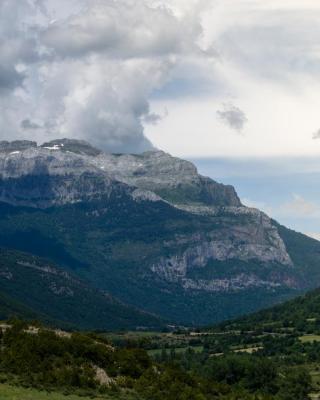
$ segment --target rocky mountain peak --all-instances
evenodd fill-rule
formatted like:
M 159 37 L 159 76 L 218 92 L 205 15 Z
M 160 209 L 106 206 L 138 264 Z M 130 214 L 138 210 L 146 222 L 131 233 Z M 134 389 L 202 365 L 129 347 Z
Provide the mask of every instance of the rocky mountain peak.
M 37 143 L 33 141 L 25 140 L 17 140 L 12 142 L 4 141 L 0 141 L 0 152 L 7 153 L 21 151 L 23 151 L 30 148 L 35 148 L 37 147 Z
M 162 151 L 150 151 L 138 155 L 126 154 L 115 155 L 103 153 L 92 161 L 97 167 L 107 171 L 115 179 L 141 189 L 152 191 L 167 201 L 174 204 L 191 204 L 195 205 L 203 204 L 211 206 L 231 206 L 238 207 L 242 206 L 235 190 L 232 186 L 227 186 L 216 182 L 210 178 L 204 177 L 199 174 L 195 165 L 188 161 L 175 157 Z
M 59 150 L 63 152 L 71 152 L 76 154 L 92 156 L 96 156 L 102 153 L 102 151 L 94 147 L 89 143 L 83 140 L 80 140 L 64 138 L 62 139 L 58 139 L 43 143 L 40 147 L 50 150 Z
M 178 158 L 159 150 L 146 152 L 141 154 L 108 154 L 94 147 L 86 141 L 64 138 L 47 142 L 38 147 L 36 143 L 27 141 L 2 142 L 3 152 L 0 147 L 0 176 L 4 179 L 17 179 L 21 177 L 40 175 L 67 177 L 78 176 L 89 173 L 108 180 L 121 182 L 129 186 L 153 193 L 166 201 L 175 205 L 195 205 L 241 207 L 242 205 L 233 187 L 220 184 L 209 178 L 201 176 L 198 172 L 196 167 L 191 162 Z

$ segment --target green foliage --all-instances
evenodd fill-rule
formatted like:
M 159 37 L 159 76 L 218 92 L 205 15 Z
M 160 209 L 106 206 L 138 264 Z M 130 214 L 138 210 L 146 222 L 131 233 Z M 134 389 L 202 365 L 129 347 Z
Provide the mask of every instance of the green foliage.
M 7 330 L 3 337 L 3 344 L 4 348 L 1 354 L 1 371 L 19 376 L 22 382 L 27 383 L 33 386 L 66 387 L 93 388 L 96 386 L 94 370 L 90 362 L 95 362 L 94 351 L 90 353 L 90 346 L 81 345 L 76 341 L 58 337 L 54 332 L 43 330 L 36 334 L 27 332 L 16 325 L 11 329 Z M 83 355 L 84 350 L 90 355 L 90 358 Z
M 320 280 L 320 242 L 307 236 L 289 229 L 281 225 L 274 221 L 274 223 L 278 230 L 280 235 L 284 241 L 285 244 L 297 271 L 300 275 L 300 280 L 304 288 L 316 288 L 320 286 L 319 278 Z
M 199 234 L 204 235 L 232 226 L 251 224 L 250 217 L 232 215 L 223 210 L 215 217 L 195 215 L 181 211 L 161 202 L 139 203 L 126 196 L 120 198 L 111 196 L 110 198 L 42 210 L 18 207 L 0 204 L 0 240 L 0 246 L 17 249 L 49 259 L 56 264 L 94 286 L 110 293 L 122 302 L 148 311 L 175 323 L 193 325 L 213 323 L 260 309 L 297 295 L 297 290 L 284 287 L 273 289 L 266 288 L 216 293 L 201 291 L 186 291 L 179 284 L 167 282 L 155 276 L 149 267 L 161 259 L 184 252 L 188 244 L 176 240 L 177 237 L 185 237 Z M 6 294 L 40 314 L 55 313 L 49 317 L 59 321 L 64 314 L 74 325 L 89 329 L 116 329 L 116 324 L 103 327 L 101 322 L 109 323 L 110 317 L 99 318 L 100 313 L 82 312 L 87 318 L 75 318 L 76 314 L 71 309 L 85 309 L 84 295 L 79 297 L 72 306 L 48 304 L 47 310 L 44 306 L 48 297 L 36 304 L 38 288 L 30 288 L 30 293 L 18 296 L 22 288 L 12 288 L 11 282 L 1 277 L 1 287 L 7 286 Z M 206 268 L 189 271 L 191 277 L 198 279 L 207 279 L 234 276 L 244 271 L 256 274 L 264 280 L 275 274 L 283 279 L 289 276 L 299 280 L 300 276 L 293 268 L 268 264 L 268 268 L 254 261 L 247 262 L 229 261 L 209 264 Z M 119 304 L 113 315 L 122 317 L 117 327 L 156 326 L 156 321 L 136 315 L 136 322 L 133 317 L 133 310 L 120 312 Z M 303 252 L 303 245 L 298 250 Z M 94 303 L 102 302 L 95 299 Z M 90 317 L 92 321 L 85 322 Z
M 36 328 L 18 321 L 11 321 L 12 327 L 1 334 L 0 369 L 1 382 L 7 381 L 13 384 L 50 391 L 60 390 L 66 393 L 78 393 L 105 398 L 151 400 L 178 400 L 253 399 L 245 387 L 234 387 L 215 376 L 206 377 L 206 373 L 200 374 L 185 368 L 182 363 L 175 361 L 160 364 L 152 361 L 144 349 L 126 348 L 114 348 L 104 340 L 96 335 L 68 334 L 45 329 L 40 326 Z M 104 370 L 112 380 L 111 386 L 107 387 L 99 380 L 96 374 L 97 368 Z M 175 358 L 175 353 L 171 352 L 171 357 Z M 193 357 L 192 351 L 188 357 Z
M 310 374 L 305 369 L 301 368 L 295 368 L 297 369 L 292 369 L 288 371 L 285 375 L 285 377 L 282 381 L 280 389 L 278 396 L 279 400 L 293 400 L 291 399 L 300 400 L 305 400 L 309 399 L 309 395 L 312 389 Z
M 154 333 L 129 335 L 133 340 L 120 342 L 122 347 L 113 347 L 105 335 L 95 333 L 83 334 L 49 330 L 35 322 L 31 328 L 28 323 L 12 319 L 10 328 L 0 335 L 0 381 L 45 390 L 96 396 L 107 399 L 158 400 L 287 400 L 306 400 L 313 388 L 310 376 L 308 363 L 320 362 L 320 342 L 310 343 L 302 343 L 294 334 L 281 337 L 259 335 L 262 347 L 255 353 L 238 353 L 236 349 L 241 345 L 253 344 L 257 334 L 253 329 L 250 333 L 222 333 L 219 327 L 216 333 L 207 334 L 196 339 L 184 332 L 158 334 Z M 196 352 L 190 347 L 184 352 L 175 351 L 172 346 L 179 336 L 181 340 L 195 340 L 202 343 L 204 351 Z M 163 348 L 163 356 L 155 360 L 149 357 L 144 347 L 154 346 L 158 342 L 166 345 L 167 349 Z M 103 371 L 111 380 L 108 387 L 98 378 L 97 369 Z M 219 344 L 216 342 L 221 342 L 223 351 L 220 355 L 211 354 Z M 141 348 L 132 346 L 137 343 Z M 299 360 L 299 354 L 304 356 Z
M 50 261 L 22 252 L 0 248 L 0 320 L 16 316 L 27 319 L 38 319 L 46 323 L 65 328 L 98 329 L 119 329 L 134 328 L 138 326 L 151 327 L 161 327 L 164 323 L 155 316 L 142 312 L 132 307 L 123 304 L 95 289 L 57 267 Z
M 0 388 L 1 400 L 99 400 L 91 396 L 85 397 L 82 395 L 78 396 L 71 394 L 65 395 L 58 391 L 50 392 L 33 388 L 26 388 L 19 386 L 15 386 L 7 384 L 0 384 Z M 109 396 L 104 399 L 111 400 L 115 398 Z M 129 400 L 129 397 L 125 399 Z
M 249 330 L 253 326 L 261 330 L 271 332 L 288 331 L 293 330 L 301 333 L 320 333 L 320 289 L 317 289 L 285 303 L 236 320 L 227 322 L 220 325 L 221 329 L 242 330 Z

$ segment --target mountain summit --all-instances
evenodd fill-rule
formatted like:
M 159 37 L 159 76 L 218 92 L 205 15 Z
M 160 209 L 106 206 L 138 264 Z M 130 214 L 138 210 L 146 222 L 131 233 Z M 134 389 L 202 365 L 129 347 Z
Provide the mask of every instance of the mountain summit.
M 34 182 L 35 190 L 50 189 L 51 193 L 39 193 L 39 203 L 32 193 L 32 188 L 28 186 L 30 198 L 26 192 L 22 197 L 17 193 L 16 200 L 17 204 L 37 207 L 40 202 L 43 207 L 48 207 L 54 204 L 64 204 L 82 200 L 80 191 L 71 196 L 70 191 L 63 196 L 61 187 L 69 178 L 80 179 L 83 185 L 83 194 L 87 199 L 90 195 L 95 196 L 97 191 L 103 193 L 102 185 L 106 191 L 111 182 L 117 181 L 142 190 L 154 192 L 165 200 L 175 204 L 186 204 L 216 206 L 241 206 L 240 201 L 233 187 L 219 184 L 211 179 L 199 175 L 195 166 L 191 163 L 171 156 L 161 151 L 151 151 L 139 155 L 123 154 L 107 154 L 95 148 L 85 141 L 62 139 L 45 143 L 38 147 L 35 142 L 28 141 L 0 142 L 0 176 L 3 180 L 3 190 L 0 197 L 5 201 L 14 202 L 14 198 L 6 199 L 6 193 L 13 193 L 9 187 L 7 192 L 5 184 L 15 185 L 17 180 L 24 181 L 30 176 L 46 176 L 50 178 L 46 187 L 39 187 L 38 182 Z M 42 200 L 47 197 L 47 204 Z M 86 184 L 90 185 L 90 191 L 89 189 Z M 72 190 L 77 190 L 75 186 Z
M 261 211 L 243 206 L 234 188 L 200 175 L 193 164 L 160 151 L 153 151 L 140 154 L 108 154 L 83 141 L 68 139 L 58 139 L 39 146 L 30 141 L 0 142 L 0 245 L 51 259 L 63 269 L 76 275 L 96 288 L 107 292 L 121 301 L 175 322 L 189 324 L 206 324 L 260 308 L 297 294 L 320 283 L 320 243 L 280 226 Z

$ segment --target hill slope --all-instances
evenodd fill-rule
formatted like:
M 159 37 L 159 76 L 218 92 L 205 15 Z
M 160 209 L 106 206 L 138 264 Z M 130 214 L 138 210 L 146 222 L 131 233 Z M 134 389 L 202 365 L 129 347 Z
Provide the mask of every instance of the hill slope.
M 286 298 L 299 292 L 299 283 L 297 271 L 290 265 L 283 265 L 276 262 L 265 263 L 258 260 L 248 260 L 230 259 L 214 260 L 206 242 L 219 224 L 218 234 L 221 234 L 221 220 L 217 218 L 209 218 L 186 213 L 161 202 L 157 204 L 126 201 L 123 197 L 121 203 L 117 198 L 113 201 L 108 200 L 108 210 L 106 211 L 104 201 L 67 205 L 44 210 L 16 207 L 0 204 L 0 228 L 6 235 L 0 235 L 0 245 L 7 247 L 14 248 L 49 258 L 62 267 L 95 287 L 113 294 L 117 298 L 124 302 L 172 320 L 186 324 L 203 324 L 228 318 L 264 307 Z M 199 234 L 199 245 L 194 245 L 192 238 Z M 205 254 L 197 260 L 198 252 Z
M 224 328 L 240 330 L 255 330 L 264 329 L 275 332 L 279 332 L 284 330 L 288 330 L 292 332 L 311 333 L 320 333 L 320 289 L 315 290 L 279 305 L 263 310 L 251 315 L 243 317 L 234 321 L 229 321 L 222 325 Z
M 76 327 L 82 329 L 101 329 L 105 330 L 132 329 L 138 326 L 157 328 L 164 326 L 162 322 L 157 318 L 121 303 L 105 293 L 93 288 L 47 261 L 28 254 L 0 248 L 0 320 L 13 316 L 17 316 L 21 318 L 35 319 L 66 327 Z

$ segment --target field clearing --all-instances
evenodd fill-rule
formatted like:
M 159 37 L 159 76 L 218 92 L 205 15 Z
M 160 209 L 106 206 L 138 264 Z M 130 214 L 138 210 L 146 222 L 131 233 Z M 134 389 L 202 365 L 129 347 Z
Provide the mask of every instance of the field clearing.
M 63 394 L 59 393 L 49 393 L 45 391 L 40 391 L 33 389 L 27 389 L 19 387 L 16 387 L 5 384 L 0 384 L 0 399 L 3 400 L 82 400 L 89 400 L 89 397 L 80 397 L 72 395 L 68 396 L 64 396 Z
M 201 353 L 203 350 L 203 346 L 189 346 L 185 347 L 174 348 L 175 354 L 181 354 L 185 353 L 188 349 L 190 349 L 197 353 Z M 162 353 L 163 349 L 153 349 L 147 351 L 149 355 L 149 356 L 154 357 L 158 355 L 160 356 Z M 165 349 L 168 356 L 169 355 L 170 355 L 171 348 L 168 349 Z
M 258 351 L 263 349 L 263 347 L 261 346 L 257 346 L 255 347 L 251 347 L 239 349 L 233 350 L 234 353 L 243 353 L 252 354 Z
M 304 335 L 300 337 L 299 336 L 299 340 L 303 343 L 308 343 L 312 342 L 311 343 L 315 341 L 316 342 L 320 342 L 320 335 Z
M 0 384 L 0 400 L 136 400 L 137 398 L 132 396 L 128 393 L 118 394 L 114 396 L 108 395 L 103 395 L 96 397 L 88 396 L 66 395 L 61 394 L 63 393 L 53 392 L 41 391 L 34 389 L 28 389 L 20 387 L 8 385 L 9 384 Z
M 314 366 L 311 366 L 310 373 L 312 380 L 313 385 L 317 392 L 320 391 L 320 372 L 318 368 L 319 367 L 314 368 Z
M 129 331 L 124 333 L 110 332 L 100 334 L 100 336 L 111 341 L 121 339 L 131 340 L 135 340 L 145 338 L 158 338 L 165 334 L 163 334 L 159 332 L 153 331 Z

